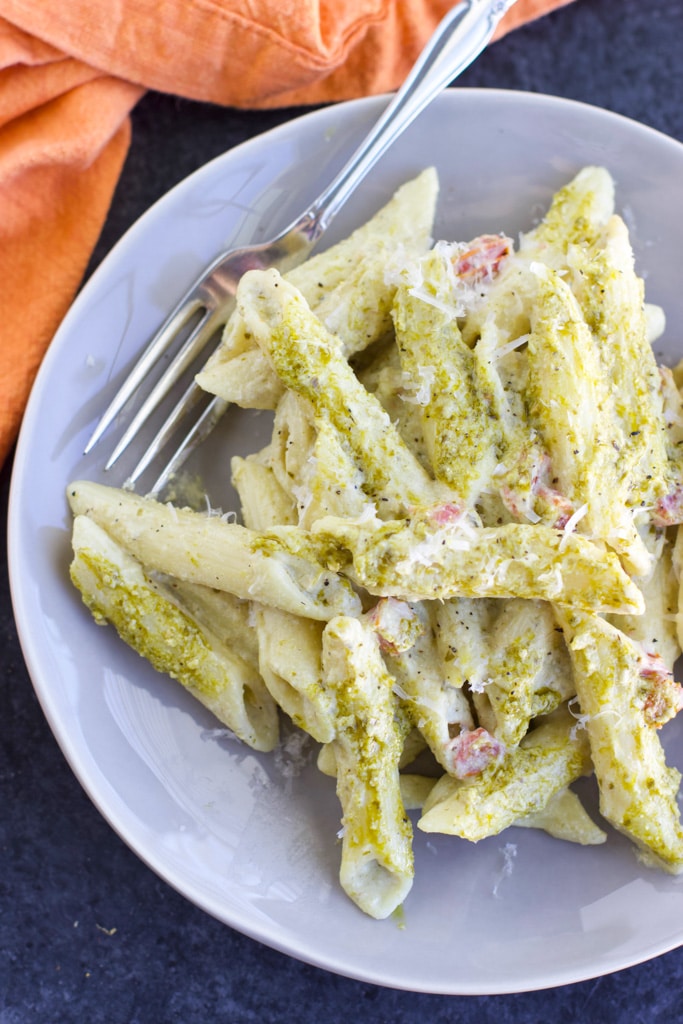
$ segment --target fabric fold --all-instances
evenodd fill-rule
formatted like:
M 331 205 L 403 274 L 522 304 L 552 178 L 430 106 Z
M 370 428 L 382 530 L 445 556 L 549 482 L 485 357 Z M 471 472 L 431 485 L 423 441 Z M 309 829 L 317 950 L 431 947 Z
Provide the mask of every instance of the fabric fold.
M 0 393 L 0 463 L 4 461 L 18 431 L 28 395 L 45 350 L 76 293 L 107 214 L 130 141 L 128 113 L 143 91 L 138 87 L 99 75 L 95 80 L 79 86 L 8 122 L 0 132 L 0 309 L 2 313 Z

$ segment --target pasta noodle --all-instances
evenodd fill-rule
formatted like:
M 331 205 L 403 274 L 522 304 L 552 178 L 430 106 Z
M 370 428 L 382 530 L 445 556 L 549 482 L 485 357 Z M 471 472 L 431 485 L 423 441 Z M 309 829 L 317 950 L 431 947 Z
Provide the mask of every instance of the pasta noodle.
M 266 447 L 230 462 L 242 520 L 173 505 L 88 481 L 70 483 L 67 496 L 74 516 L 72 578 L 97 621 L 111 621 L 126 642 L 179 681 L 245 743 L 264 752 L 277 746 L 280 713 L 319 742 L 318 769 L 334 779 L 342 813 L 340 882 L 348 896 L 371 917 L 386 918 L 407 898 L 414 877 L 411 812 L 419 829 L 477 842 L 511 827 L 540 828 L 555 838 L 593 846 L 608 840 L 571 787 L 581 776 L 594 774 L 602 818 L 631 839 L 643 863 L 672 872 L 683 872 L 683 836 L 676 799 L 681 775 L 666 763 L 659 730 L 683 705 L 683 691 L 672 674 L 683 640 L 683 426 L 682 371 L 657 366 L 651 344 L 665 326 L 663 311 L 645 302 L 626 227 L 614 211 L 614 183 L 605 168 L 585 167 L 554 196 L 542 221 L 518 240 L 489 233 L 471 241 L 431 241 L 439 182 L 431 168 L 403 186 L 383 209 L 346 239 L 284 274 L 272 270 L 245 273 L 220 348 L 197 378 L 203 388 L 233 403 L 274 412 L 272 434 Z

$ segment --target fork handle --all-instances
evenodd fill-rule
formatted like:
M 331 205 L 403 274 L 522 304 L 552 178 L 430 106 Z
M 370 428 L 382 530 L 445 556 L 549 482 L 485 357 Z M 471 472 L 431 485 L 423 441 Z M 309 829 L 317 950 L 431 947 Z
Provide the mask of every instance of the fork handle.
M 296 223 L 286 230 L 303 232 L 313 245 L 358 185 L 387 149 L 429 103 L 478 56 L 490 40 L 499 21 L 516 0 L 463 0 L 443 18 L 409 74 L 365 139 L 333 180 Z

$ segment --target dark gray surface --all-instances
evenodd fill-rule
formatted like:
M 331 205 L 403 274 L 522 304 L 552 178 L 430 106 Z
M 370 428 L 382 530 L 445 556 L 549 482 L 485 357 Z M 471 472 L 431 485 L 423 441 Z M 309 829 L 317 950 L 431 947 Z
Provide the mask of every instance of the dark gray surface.
M 244 1024 L 295 1020 L 301 1024 L 346 1019 L 397 1024 L 420 1021 L 488 1024 L 592 1022 L 640 1024 L 683 1022 L 683 949 L 602 979 L 542 992 L 497 997 L 461 998 L 406 993 L 340 978 L 272 951 L 212 920 L 159 880 L 114 834 L 85 796 L 58 749 L 32 691 L 13 625 L 3 548 L 0 591 L 0 1024 L 79 1022 L 115 1024 L 222 1021 Z M 629 115 L 683 141 L 683 5 L 680 0 L 580 0 L 494 45 L 461 80 L 462 85 L 516 88 L 571 97 Z M 98 262 L 133 221 L 176 182 L 220 152 L 300 112 L 242 113 L 150 94 L 134 112 L 134 142 L 93 265 Z M 0 506 L 5 520 L 11 466 L 0 473 Z

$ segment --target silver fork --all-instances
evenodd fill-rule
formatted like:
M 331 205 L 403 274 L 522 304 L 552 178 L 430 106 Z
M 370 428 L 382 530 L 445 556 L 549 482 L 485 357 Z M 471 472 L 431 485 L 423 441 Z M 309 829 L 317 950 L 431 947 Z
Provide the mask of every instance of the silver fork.
M 403 84 L 357 150 L 325 190 L 298 219 L 269 242 L 221 253 L 181 299 L 148 345 L 107 408 L 84 450 L 90 452 L 167 351 L 172 348 L 194 317 L 200 317 L 161 376 L 152 387 L 106 463 L 107 471 L 115 464 L 159 406 L 228 319 L 233 307 L 238 281 L 247 269 L 277 267 L 284 272 L 305 259 L 340 209 L 385 151 L 426 106 L 481 53 L 491 38 L 500 19 L 516 0 L 463 0 L 443 18 Z M 207 397 L 192 380 L 128 477 L 128 485 L 133 485 L 167 445 L 183 421 Z M 218 398 L 211 398 L 156 480 L 151 493 L 158 493 L 196 447 L 209 435 L 229 404 Z

